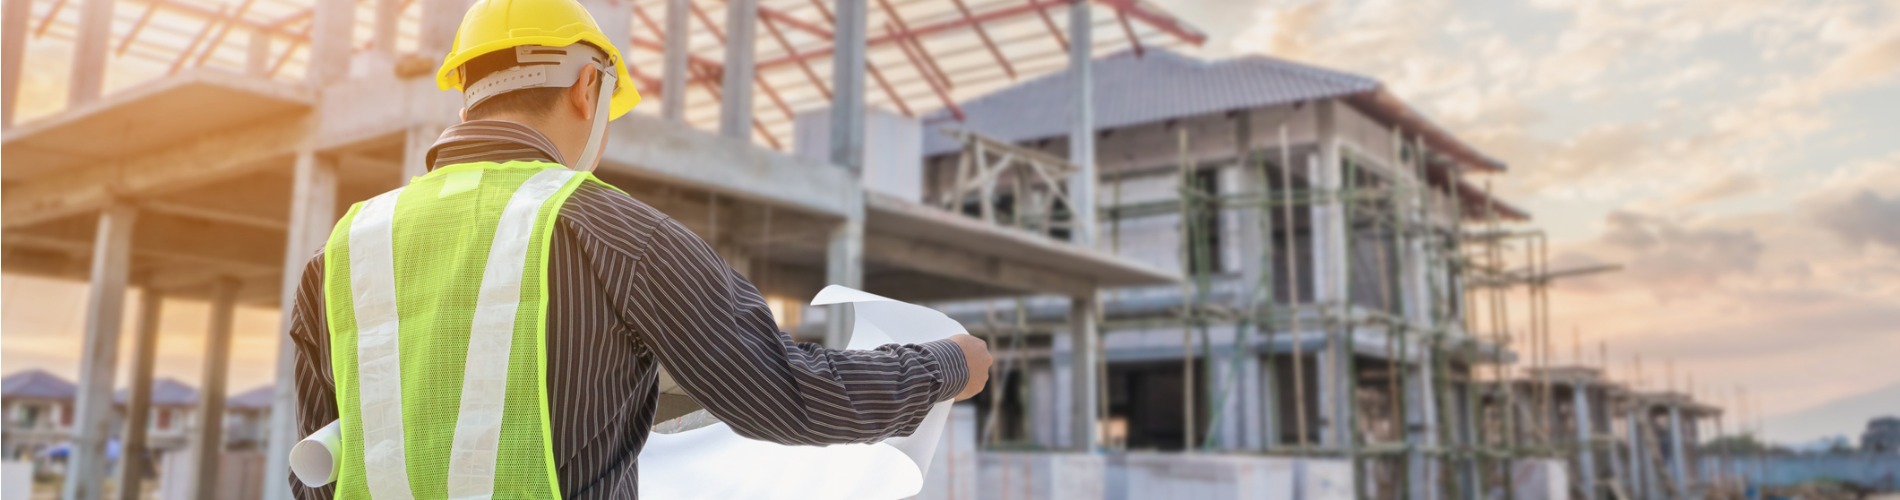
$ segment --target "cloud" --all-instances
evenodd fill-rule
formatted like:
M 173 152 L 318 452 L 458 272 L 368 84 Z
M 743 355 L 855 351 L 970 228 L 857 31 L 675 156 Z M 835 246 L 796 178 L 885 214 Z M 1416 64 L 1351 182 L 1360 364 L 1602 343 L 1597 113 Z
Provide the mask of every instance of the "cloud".
M 1735 172 L 1723 176 L 1712 182 L 1707 184 L 1700 188 L 1685 193 L 1671 201 L 1673 206 L 1684 207 L 1706 203 L 1757 192 L 1761 190 L 1764 186 L 1759 176 L 1741 172 Z
M 1868 190 L 1862 190 L 1850 198 L 1837 203 L 1824 205 L 1814 213 L 1815 222 L 1830 230 L 1836 235 L 1854 245 L 1877 244 L 1900 250 L 1900 196 L 1887 197 Z

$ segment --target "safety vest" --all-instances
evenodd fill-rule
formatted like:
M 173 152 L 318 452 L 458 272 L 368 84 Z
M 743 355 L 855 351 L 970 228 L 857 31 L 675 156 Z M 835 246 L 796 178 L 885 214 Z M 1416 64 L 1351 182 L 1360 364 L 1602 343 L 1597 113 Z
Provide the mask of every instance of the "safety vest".
M 484 162 L 446 166 L 414 179 L 409 185 L 354 205 L 333 231 L 326 245 L 324 286 L 341 436 L 336 496 L 347 499 L 470 498 L 560 498 L 546 392 L 545 334 L 550 233 L 561 205 L 582 182 L 600 182 L 588 174 L 545 162 Z

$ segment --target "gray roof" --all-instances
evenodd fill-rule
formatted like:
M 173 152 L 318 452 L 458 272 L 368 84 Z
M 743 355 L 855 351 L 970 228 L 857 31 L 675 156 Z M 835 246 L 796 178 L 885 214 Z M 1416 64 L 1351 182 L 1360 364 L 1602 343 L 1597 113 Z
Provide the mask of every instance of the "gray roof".
M 169 378 L 159 378 L 153 382 L 151 404 L 161 406 L 189 406 L 198 404 L 198 390 L 177 380 Z M 115 394 L 115 403 L 125 404 L 130 393 L 125 389 L 119 389 Z
M 1135 125 L 1182 117 L 1368 93 L 1380 89 L 1381 83 L 1371 78 L 1258 55 L 1207 62 L 1166 50 L 1149 48 L 1142 57 L 1128 50 L 1093 61 L 1095 123 L 1098 129 Z M 954 125 L 1013 143 L 1067 135 L 1069 102 L 1068 71 L 1063 70 L 959 104 L 967 119 L 959 126 L 947 109 L 934 112 L 924 118 L 928 130 Z M 941 134 L 926 133 L 925 155 L 937 155 L 957 150 L 957 142 Z
M 227 400 L 227 407 L 234 409 L 267 409 L 272 405 L 275 394 L 274 386 L 261 386 L 236 395 L 230 396 Z
M 70 399 L 77 393 L 75 384 L 49 372 L 37 369 L 32 369 L 8 375 L 0 380 L 0 395 L 7 397 L 16 397 L 50 399 Z

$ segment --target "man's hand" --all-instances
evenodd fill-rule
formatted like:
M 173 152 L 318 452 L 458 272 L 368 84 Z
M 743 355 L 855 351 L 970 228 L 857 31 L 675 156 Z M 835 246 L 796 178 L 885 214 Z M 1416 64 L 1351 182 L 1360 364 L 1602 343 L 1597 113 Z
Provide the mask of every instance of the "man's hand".
M 966 334 L 958 334 L 948 338 L 961 347 L 967 366 L 968 378 L 961 392 L 955 396 L 955 401 L 961 401 L 973 397 L 984 389 L 989 375 L 992 359 L 985 342 L 979 338 Z

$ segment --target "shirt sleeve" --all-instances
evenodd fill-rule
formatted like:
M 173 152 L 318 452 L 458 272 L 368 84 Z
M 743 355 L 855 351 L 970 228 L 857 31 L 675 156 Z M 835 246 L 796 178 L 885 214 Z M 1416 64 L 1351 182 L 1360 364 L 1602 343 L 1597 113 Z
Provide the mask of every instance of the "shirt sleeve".
M 295 389 L 297 393 L 297 439 L 310 435 L 339 418 L 333 375 L 331 371 L 327 321 L 323 291 L 324 260 L 320 251 L 306 266 L 298 286 L 288 338 L 295 345 L 294 371 Z M 334 484 L 316 488 L 306 487 L 293 473 L 288 475 L 291 490 L 298 500 L 327 500 L 334 497 Z
M 870 442 L 914 432 L 933 404 L 955 397 L 968 378 L 961 349 L 950 341 L 882 346 L 874 350 L 834 350 L 812 343 L 796 343 L 778 328 L 762 295 L 750 282 L 729 267 L 706 243 L 675 221 L 667 218 L 654 225 L 646 248 L 632 256 L 630 286 L 609 291 L 642 340 L 678 382 L 699 403 L 745 437 L 792 445 L 816 445 Z

